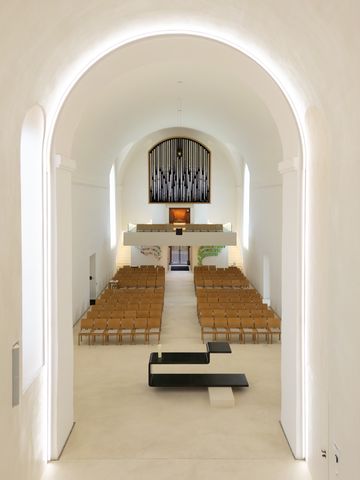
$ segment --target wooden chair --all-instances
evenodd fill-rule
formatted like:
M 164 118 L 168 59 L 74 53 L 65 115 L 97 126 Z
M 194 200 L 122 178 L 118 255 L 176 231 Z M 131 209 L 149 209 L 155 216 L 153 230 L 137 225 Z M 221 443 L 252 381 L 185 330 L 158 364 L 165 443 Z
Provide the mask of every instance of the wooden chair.
M 103 318 L 96 318 L 98 319 L 94 319 L 94 325 L 93 329 L 91 333 L 92 342 L 94 345 L 97 336 L 102 337 L 102 343 L 105 344 L 107 325 L 107 319 Z
M 229 337 L 229 333 L 227 319 L 225 316 L 218 316 L 214 315 L 214 320 L 215 336 L 215 340 L 217 340 L 219 334 L 220 335 L 224 335 L 227 341 Z
M 133 339 L 135 340 L 137 336 L 144 336 L 144 343 L 148 343 L 148 318 L 146 317 L 137 317 L 135 320 L 134 324 Z
M 228 316 L 227 320 L 228 324 L 228 337 L 231 342 L 231 336 L 235 335 L 239 337 L 239 343 L 243 342 L 242 341 L 242 337 L 241 324 L 240 318 L 231 316 Z
M 267 318 L 268 323 L 268 327 L 270 339 L 270 343 L 273 343 L 273 335 L 278 335 L 279 339 L 280 342 L 281 340 L 281 322 L 279 318 L 273 315 Z
M 134 333 L 134 324 L 135 318 L 132 314 L 132 316 L 123 317 L 121 320 L 120 330 L 121 340 L 122 341 L 125 336 L 128 336 L 131 343 L 133 343 Z
M 161 316 L 150 316 L 148 319 L 147 333 L 148 343 L 150 342 L 150 337 L 151 335 L 155 335 L 159 338 L 157 338 L 157 342 L 158 344 L 160 340 L 161 328 Z
M 214 320 L 212 316 L 210 317 L 202 317 L 200 318 L 201 332 L 201 337 L 203 344 L 204 342 L 204 335 L 208 334 L 212 334 L 212 339 L 215 340 L 215 333 L 216 333 L 214 324 Z
M 90 341 L 91 335 L 93 328 L 94 319 L 88 317 L 86 318 L 81 319 L 80 324 L 80 330 L 78 334 L 78 344 L 79 346 L 81 342 L 83 337 L 87 337 L 88 339 L 88 343 L 90 346 Z
M 269 344 L 269 337 L 268 322 L 266 317 L 252 317 L 254 321 L 255 329 L 255 337 L 256 343 L 259 343 L 259 339 L 260 335 L 264 335 L 267 344 L 268 342 Z
M 244 318 L 240 318 L 241 326 L 241 332 L 244 344 L 245 342 L 246 344 L 246 336 L 247 334 L 251 335 L 253 343 L 255 343 L 255 333 L 254 322 L 252 318 L 250 317 L 242 317 Z
M 120 329 L 121 322 L 121 318 L 119 317 L 113 317 L 109 319 L 108 320 L 108 321 L 106 333 L 106 342 L 109 343 L 110 336 L 115 336 L 117 339 L 119 344 L 121 340 L 121 327 Z

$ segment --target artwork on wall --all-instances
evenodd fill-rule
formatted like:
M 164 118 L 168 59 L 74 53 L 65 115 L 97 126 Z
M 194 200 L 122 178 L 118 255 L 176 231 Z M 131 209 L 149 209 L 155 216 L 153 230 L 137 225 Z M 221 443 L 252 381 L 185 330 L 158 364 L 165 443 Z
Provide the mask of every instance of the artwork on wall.
M 218 256 L 220 253 L 225 247 L 226 246 L 200 246 L 197 253 L 198 265 L 202 265 L 202 262 L 204 258 L 211 256 Z
M 202 144 L 194 140 L 187 138 L 180 138 L 176 137 L 165 140 L 154 146 L 149 152 L 149 203 L 210 203 L 210 151 Z
M 188 208 L 169 208 L 169 222 L 170 224 L 175 223 L 190 223 L 190 209 Z
M 140 247 L 136 247 L 139 251 L 142 254 L 146 256 L 154 256 L 157 261 L 160 261 L 161 259 L 161 247 L 159 246 L 138 246 Z

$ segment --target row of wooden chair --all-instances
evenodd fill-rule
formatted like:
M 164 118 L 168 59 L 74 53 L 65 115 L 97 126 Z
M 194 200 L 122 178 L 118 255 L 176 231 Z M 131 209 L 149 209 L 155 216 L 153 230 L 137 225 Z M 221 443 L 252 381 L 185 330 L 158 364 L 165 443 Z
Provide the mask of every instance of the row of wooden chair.
M 235 305 L 242 304 L 262 304 L 262 300 L 260 295 L 256 294 L 255 295 L 243 296 L 225 296 L 217 295 L 213 297 L 207 296 L 209 297 L 199 297 L 197 303 L 200 304 L 237 304 Z
M 214 294 L 223 295 L 227 294 L 232 295 L 245 295 L 253 293 L 258 293 L 256 289 L 252 288 L 246 289 L 234 289 L 231 287 L 225 288 L 219 287 L 215 287 L 213 288 L 202 288 L 196 289 L 196 295 L 216 295 Z
M 231 337 L 235 335 L 239 340 L 240 343 L 246 343 L 246 335 L 250 336 L 253 343 L 259 343 L 260 336 L 263 335 L 267 343 L 273 343 L 273 336 L 278 335 L 280 342 L 281 338 L 280 318 L 274 317 L 270 318 L 258 317 L 231 318 L 217 317 L 200 317 L 201 333 L 201 338 L 204 343 L 204 335 L 210 335 L 215 342 L 220 335 L 224 336 L 227 341 L 231 341 Z
M 130 277 L 164 277 L 165 275 L 165 270 L 155 270 L 157 269 L 151 270 L 134 269 L 127 270 L 122 269 L 117 271 L 113 278 L 115 279 L 119 278 Z
M 157 294 L 162 291 L 163 292 L 164 292 L 164 288 L 154 288 L 156 287 L 151 288 L 141 287 L 143 288 L 138 288 L 135 292 L 133 288 L 112 289 L 108 289 L 104 290 L 103 294 L 114 295 L 120 295 L 127 294 L 131 295 L 138 294 L 142 294 L 149 295 L 153 293 L 153 294 Z
M 206 278 L 202 277 L 195 280 L 195 287 L 198 288 L 229 288 L 239 289 L 246 288 L 250 288 L 250 284 L 248 280 L 244 279 L 224 278 Z
M 117 305 L 122 305 L 135 304 L 133 305 L 146 304 L 148 305 L 153 304 L 163 304 L 165 299 L 161 298 L 154 297 L 152 298 L 130 298 L 132 299 L 127 298 L 123 299 L 115 298 L 101 298 L 96 301 L 96 305 L 104 307 L 110 306 L 114 306 L 115 309 Z
M 256 308 L 254 309 L 199 309 L 198 314 L 199 319 L 202 317 L 216 316 L 229 317 L 235 317 L 239 318 L 246 317 L 264 317 L 269 318 L 275 316 L 274 312 L 269 309 Z
M 146 298 L 159 297 L 164 298 L 164 288 L 139 288 L 133 289 L 135 288 L 117 289 L 115 290 L 107 288 L 102 294 L 100 298 Z
M 240 268 L 236 266 L 222 267 L 218 267 L 214 265 L 196 265 L 198 266 L 194 266 L 194 274 L 203 273 L 207 273 L 208 271 L 215 272 L 213 271 L 225 273 L 228 272 L 234 273 L 239 273 L 243 274 Z
M 81 319 L 80 330 L 78 334 L 78 344 L 79 346 L 85 336 L 88 340 L 88 345 L 95 344 L 97 337 L 101 338 L 103 344 L 108 344 L 111 337 L 115 337 L 118 343 L 123 343 L 123 339 L 128 337 L 131 343 L 134 343 L 135 339 L 140 336 L 144 336 L 144 342 L 149 344 L 151 336 L 156 336 L 159 344 L 161 331 L 161 316 L 154 317 L 150 317 L 133 318 L 135 317 L 113 318 L 95 318 L 97 319 L 85 318 Z
M 165 277 L 139 277 L 131 276 L 127 278 L 114 279 L 117 280 L 117 284 L 112 283 L 112 289 L 131 288 L 157 288 L 164 287 L 165 281 Z
M 222 301 L 223 302 L 197 302 L 197 310 L 206 309 L 229 309 L 233 310 L 248 309 L 261 309 L 265 310 L 268 309 L 268 306 L 258 301 L 249 302 L 249 301 L 244 302 L 238 301 L 233 302 L 231 301 L 226 302 Z
M 237 297 L 256 296 L 259 298 L 261 298 L 259 294 L 256 290 L 252 288 L 246 289 L 241 289 L 225 288 L 227 289 L 218 288 L 210 289 L 212 288 L 201 289 L 197 288 L 196 291 L 196 297 L 201 298 L 211 297 L 213 298 L 217 296 L 228 297 Z
M 132 269 L 121 269 L 116 272 L 113 278 L 115 279 L 119 278 L 128 277 L 164 277 L 165 275 L 165 269 L 151 269 L 153 270 L 148 269 L 134 268 L 136 269 L 130 268 Z
M 119 268 L 117 271 L 117 272 L 122 271 L 152 271 L 156 270 L 158 272 L 164 271 L 165 273 L 165 269 L 163 266 L 153 265 L 141 265 L 137 266 L 125 265 L 124 266 Z
M 195 272 L 195 278 L 223 278 L 242 279 L 246 279 L 246 276 L 239 270 L 222 270 L 216 269 L 218 270 L 212 270 L 197 272 Z
M 101 318 L 115 318 L 132 317 L 155 316 L 162 315 L 162 306 L 156 305 L 149 308 L 144 307 L 141 309 L 131 309 L 133 310 L 125 309 L 122 310 L 120 309 L 115 310 L 111 309 L 108 310 L 104 309 L 92 309 L 86 313 L 86 318 L 92 318 L 90 319 Z

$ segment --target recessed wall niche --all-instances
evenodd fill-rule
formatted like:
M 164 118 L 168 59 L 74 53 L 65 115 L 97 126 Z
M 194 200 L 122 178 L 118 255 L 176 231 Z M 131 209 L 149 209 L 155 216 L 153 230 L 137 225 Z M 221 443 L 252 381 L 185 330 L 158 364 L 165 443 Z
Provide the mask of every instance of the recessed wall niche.
M 202 144 L 194 140 L 187 138 L 176 137 L 167 139 L 155 145 L 149 152 L 149 203 L 210 203 L 210 151 Z

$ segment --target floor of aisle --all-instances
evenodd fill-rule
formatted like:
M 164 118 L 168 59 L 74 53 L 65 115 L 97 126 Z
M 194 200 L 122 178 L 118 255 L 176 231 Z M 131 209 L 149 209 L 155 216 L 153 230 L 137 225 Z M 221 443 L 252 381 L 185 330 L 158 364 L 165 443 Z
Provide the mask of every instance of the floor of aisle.
M 207 389 L 154 389 L 147 386 L 147 365 L 150 352 L 156 350 L 156 345 L 77 345 L 77 327 L 74 331 L 75 365 L 75 426 L 59 462 L 48 464 L 43 480 L 73 480 L 85 478 L 89 480 L 141 480 L 146 479 L 171 480 L 226 479 L 309 480 L 305 463 L 294 460 L 279 423 L 280 409 L 280 345 L 231 344 L 232 354 L 219 356 L 214 362 L 213 369 L 245 372 L 251 387 L 234 391 L 235 408 L 211 408 Z M 206 349 L 200 338 L 200 329 L 196 314 L 196 301 L 193 284 L 193 275 L 189 272 L 169 272 L 166 276 L 165 299 L 161 342 L 163 351 L 197 351 Z

